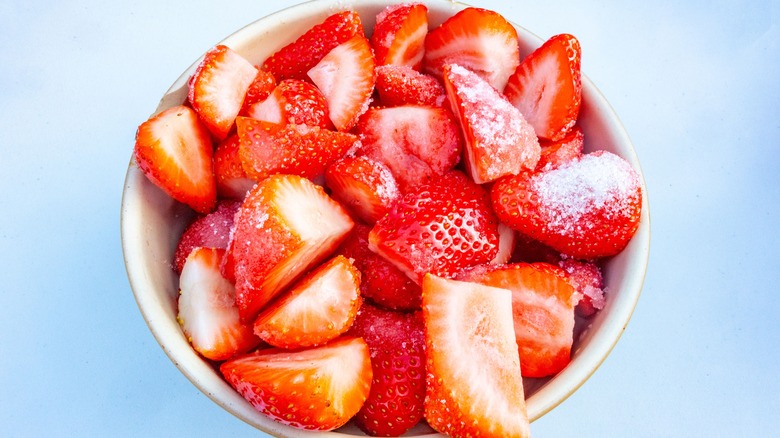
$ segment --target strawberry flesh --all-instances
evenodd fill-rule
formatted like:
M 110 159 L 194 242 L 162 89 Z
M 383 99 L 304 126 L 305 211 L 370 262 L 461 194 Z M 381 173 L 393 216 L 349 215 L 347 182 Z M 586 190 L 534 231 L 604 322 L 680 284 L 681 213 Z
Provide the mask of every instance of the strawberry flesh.
M 374 51 L 378 65 L 392 65 L 407 66 L 416 70 L 421 70 L 424 51 L 424 43 L 428 30 L 427 7 L 420 3 L 405 4 L 389 6 L 377 15 L 376 22 L 371 39 L 371 45 Z
M 310 83 L 295 79 L 289 79 L 280 82 L 272 91 L 267 98 L 252 105 L 247 111 L 247 117 L 279 124 L 301 124 L 311 126 L 318 126 L 325 129 L 331 129 L 331 124 L 328 115 L 327 101 L 320 91 Z
M 217 193 L 220 198 L 226 198 L 230 199 L 241 200 L 245 197 L 247 192 L 253 187 L 256 181 L 248 176 L 243 167 L 239 152 L 240 141 L 237 134 L 232 134 L 219 144 L 214 151 L 213 164 L 217 187 Z
M 332 196 L 359 219 L 368 224 L 372 224 L 385 215 L 400 194 L 395 178 L 389 168 L 381 162 L 364 157 L 345 157 L 331 165 L 325 173 L 325 180 L 327 187 L 331 189 Z

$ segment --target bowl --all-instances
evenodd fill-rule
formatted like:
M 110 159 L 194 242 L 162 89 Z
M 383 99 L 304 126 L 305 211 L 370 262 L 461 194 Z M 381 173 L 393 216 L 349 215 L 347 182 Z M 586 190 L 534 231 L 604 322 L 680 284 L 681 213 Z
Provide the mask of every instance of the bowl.
M 171 267 L 173 255 L 181 232 L 194 215 L 190 209 L 174 201 L 149 181 L 131 158 L 124 187 L 121 210 L 121 239 L 127 273 L 138 306 L 151 332 L 172 362 L 196 387 L 220 406 L 248 424 L 275 436 L 307 436 L 311 433 L 282 425 L 259 413 L 224 381 L 215 367 L 192 349 L 177 321 L 178 279 Z M 642 212 L 638 231 L 624 251 L 608 260 L 602 268 L 608 298 L 605 308 L 588 321 L 578 321 L 579 333 L 573 346 L 571 364 L 551 379 L 526 379 L 525 385 L 529 420 L 536 420 L 565 400 L 593 374 L 610 353 L 627 325 L 640 296 L 649 257 L 650 226 L 646 189 L 639 162 L 630 139 L 613 109 L 591 81 L 583 74 L 583 101 L 579 121 L 586 138 L 585 150 L 605 149 L 623 157 L 639 172 L 643 189 Z M 359 13 L 367 30 L 372 29 L 377 14 L 389 4 L 405 2 L 393 0 L 318 0 L 294 6 L 257 20 L 221 41 L 255 64 L 259 64 L 268 56 L 329 15 L 345 9 L 354 9 Z M 187 95 L 187 82 L 200 60 L 199 58 L 179 76 L 162 98 L 154 113 L 184 102 Z M 423 0 L 429 10 L 430 27 L 434 27 L 468 5 L 446 0 Z M 544 41 L 522 27 L 515 24 L 519 35 L 521 56 L 525 56 Z M 329 436 L 363 435 L 355 426 L 348 425 L 338 430 L 321 434 Z M 433 430 L 423 424 L 408 432 L 409 436 L 437 436 Z

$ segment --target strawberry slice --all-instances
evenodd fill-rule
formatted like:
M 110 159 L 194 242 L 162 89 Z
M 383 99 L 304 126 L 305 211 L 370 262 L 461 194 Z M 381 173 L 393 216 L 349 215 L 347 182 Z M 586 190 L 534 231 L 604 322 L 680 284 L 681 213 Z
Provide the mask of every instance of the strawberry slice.
M 228 245 L 229 252 L 225 264 L 231 267 L 236 286 L 236 300 L 243 321 L 254 318 L 265 305 L 310 268 L 317 265 L 337 248 L 353 226 L 352 220 L 339 204 L 328 196 L 321 187 L 302 177 L 291 175 L 274 175 L 258 183 L 249 193 L 236 214 L 234 229 Z
M 235 355 L 245 353 L 259 344 L 261 340 L 253 334 L 251 325 L 242 323 L 239 318 L 238 310 L 235 304 L 235 290 L 232 284 L 220 275 L 220 265 L 225 249 L 199 247 L 193 250 L 186 259 L 180 278 L 180 295 L 178 301 L 178 320 L 186 336 L 195 350 L 208 359 L 219 361 L 225 360 Z
M 257 74 L 247 90 L 241 110 L 238 114 L 246 116 L 251 106 L 266 99 L 273 91 L 277 84 L 276 78 L 271 73 L 260 68 L 258 68 Z
M 140 125 L 137 130 L 134 149 L 136 164 L 149 180 L 174 199 L 188 205 L 199 213 L 207 213 L 213 209 L 216 203 L 216 183 L 212 165 L 213 147 L 208 131 L 193 110 L 185 106 L 174 106 L 152 117 Z
M 424 71 L 442 79 L 444 64 L 458 64 L 478 74 L 494 88 L 499 91 L 503 91 L 509 78 L 514 72 L 519 63 L 519 43 L 517 31 L 504 17 L 493 11 L 471 7 L 458 12 L 428 34 L 425 41 Z
M 373 224 L 384 215 L 400 195 L 396 181 L 388 167 L 378 161 L 365 157 L 345 157 L 330 166 L 326 171 L 325 176 L 326 185 L 331 189 L 332 196 L 358 218 L 366 223 Z
M 219 197 L 239 200 L 243 199 L 248 191 L 253 187 L 256 182 L 254 179 L 249 178 L 243 166 L 239 153 L 240 140 L 237 134 L 232 134 L 219 144 L 214 151 L 213 163 L 216 180 L 217 189 L 217 193 Z
M 254 324 L 254 332 L 261 339 L 272 346 L 291 349 L 321 345 L 343 334 L 351 325 L 362 302 L 359 289 L 360 273 L 346 257 L 337 256 L 318 267 L 297 283 L 283 296 L 275 301 L 259 314 Z
M 198 247 L 219 248 L 224 249 L 228 246 L 229 235 L 234 223 L 234 216 L 240 206 L 240 202 L 232 201 L 223 201 L 218 203 L 214 211 L 206 215 L 198 217 L 187 226 L 181 236 L 174 255 L 173 269 L 177 274 L 181 274 L 185 262 L 191 251 Z
M 374 88 L 375 80 L 375 61 L 369 42 L 361 33 L 334 48 L 323 57 L 321 61 L 309 70 L 307 74 L 322 92 L 326 98 L 328 103 L 329 117 L 338 131 L 348 131 L 354 126 L 358 119 L 368 108 Z
M 189 102 L 217 140 L 225 139 L 242 107 L 247 91 L 258 73 L 258 69 L 236 52 L 224 45 L 218 45 L 206 53 L 204 58 L 198 66 L 189 84 Z
M 294 41 L 278 50 L 263 63 L 263 69 L 269 71 L 280 81 L 286 79 L 297 79 L 306 80 L 307 72 L 321 60 L 332 49 L 356 35 L 363 35 L 364 31 L 359 15 L 354 11 L 345 11 L 328 16 L 324 21 L 312 27 Z
M 290 350 L 269 348 L 229 360 L 220 366 L 220 371 L 229 383 L 260 412 L 283 424 L 306 430 L 328 431 L 342 426 L 359 411 L 368 395 L 372 377 L 368 346 L 361 338 L 343 337 L 323 346 L 301 350 Z
M 422 66 L 422 62 L 424 51 L 424 44 L 428 29 L 427 7 L 420 3 L 387 6 L 376 18 L 376 22 L 371 39 L 371 43 L 378 65 L 392 65 L 407 66 L 419 71 Z
M 518 351 L 513 325 L 512 300 L 510 291 L 479 284 L 445 279 L 429 274 L 424 277 L 422 286 L 427 358 L 427 392 L 425 402 L 425 418 L 431 427 L 444 434 L 452 436 L 530 437 L 530 429 L 526 408 Z
M 576 304 L 576 310 L 579 315 L 585 317 L 593 316 L 595 313 L 604 308 L 606 301 L 604 294 L 604 289 L 602 273 L 598 265 L 592 262 L 579 261 L 574 259 L 567 259 L 559 262 L 559 266 L 565 271 L 567 280 L 581 297 L 580 301 Z
M 288 79 L 279 83 L 265 100 L 253 104 L 247 111 L 247 115 L 252 118 L 279 124 L 302 124 L 310 126 L 318 126 L 325 129 L 332 128 L 328 113 L 327 101 L 320 91 L 310 83 L 295 79 Z
M 581 50 L 579 42 L 573 35 L 561 34 L 552 37 L 523 60 L 509 79 L 504 93 L 512 104 L 517 107 L 532 126 L 539 137 L 547 140 L 556 141 L 564 137 L 576 122 L 581 104 Z
M 417 105 L 432 106 L 442 106 L 446 99 L 445 90 L 441 83 L 432 76 L 421 73 L 407 66 L 385 65 L 376 68 L 376 88 L 381 104 L 385 106 Z
M 490 262 L 490 264 L 499 265 L 509 262 L 514 252 L 517 240 L 517 233 L 512 229 L 503 223 L 499 223 L 498 228 L 499 239 L 498 250 L 495 257 Z
M 637 230 L 641 213 L 642 191 L 639 176 L 627 161 L 607 151 L 597 151 L 559 168 L 534 174 L 526 173 L 501 179 L 491 189 L 494 210 L 502 222 L 560 252 L 579 259 L 592 259 L 614 255 L 623 250 Z
M 563 138 L 557 141 L 548 141 L 544 140 L 540 141 L 541 153 L 539 161 L 536 168 L 538 171 L 554 169 L 572 161 L 579 159 L 583 155 L 584 141 L 584 134 L 577 124 Z
M 498 92 L 476 74 L 456 64 L 448 64 L 443 67 L 444 83 L 450 105 L 457 116 L 465 141 L 465 162 L 470 175 L 476 183 L 481 184 L 494 181 L 505 175 L 515 175 L 521 171 L 534 169 L 539 159 L 540 147 L 534 130 L 523 117 L 523 115 Z

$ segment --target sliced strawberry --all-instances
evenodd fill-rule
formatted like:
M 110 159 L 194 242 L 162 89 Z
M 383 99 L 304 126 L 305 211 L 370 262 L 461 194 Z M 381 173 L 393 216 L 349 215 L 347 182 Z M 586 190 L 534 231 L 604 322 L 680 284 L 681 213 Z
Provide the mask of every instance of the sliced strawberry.
M 220 274 L 220 265 L 225 249 L 200 247 L 193 250 L 186 259 L 180 278 L 180 295 L 178 301 L 178 320 L 186 336 L 195 350 L 208 359 L 219 361 L 225 360 L 237 354 L 245 353 L 259 344 L 261 340 L 253 334 L 251 325 L 242 323 L 235 302 L 235 290 L 233 285 Z
M 376 18 L 376 22 L 371 39 L 371 45 L 374 51 L 378 65 L 392 65 L 407 66 L 420 71 L 424 52 L 424 44 L 428 29 L 427 7 L 419 2 L 409 4 L 387 6 Z
M 348 131 L 354 126 L 358 119 L 368 108 L 375 85 L 375 61 L 368 41 L 362 34 L 358 34 L 334 48 L 323 57 L 321 61 L 309 70 L 307 74 L 322 92 L 328 101 L 329 116 L 335 127 L 340 131 Z
M 514 252 L 517 240 L 517 233 L 512 229 L 503 223 L 499 223 L 498 228 L 499 239 L 498 250 L 495 257 L 490 262 L 490 264 L 499 265 L 507 263 L 511 258 L 511 257 Z
M 325 176 L 326 185 L 331 189 L 333 198 L 340 202 L 359 219 L 369 224 L 373 224 L 384 215 L 400 195 L 396 181 L 388 167 L 381 162 L 365 157 L 345 157 L 328 167 Z
M 278 50 L 263 63 L 263 68 L 269 71 L 280 81 L 286 79 L 297 79 L 306 80 L 307 72 L 321 60 L 332 49 L 356 35 L 363 35 L 364 31 L 359 15 L 354 11 L 345 11 L 328 16 L 323 22 L 312 27 L 294 41 Z
M 137 130 L 134 149 L 136 164 L 149 180 L 174 199 L 188 205 L 199 213 L 207 213 L 215 207 L 217 193 L 212 161 L 213 147 L 208 131 L 193 110 L 184 106 L 174 106 L 152 117 L 140 125 Z
M 476 74 L 456 64 L 448 64 L 443 67 L 444 82 L 449 102 L 458 119 L 465 141 L 465 164 L 473 180 L 479 184 L 491 182 L 505 175 L 515 175 L 521 171 L 534 169 L 539 159 L 540 147 L 533 129 L 518 110 L 514 107 L 498 92 Z
M 205 54 L 204 58 L 198 66 L 189 84 L 189 102 L 217 140 L 225 139 L 242 107 L 247 91 L 257 75 L 257 68 L 239 54 L 224 45 L 218 45 Z
M 547 170 L 559 167 L 569 162 L 579 159 L 583 155 L 584 141 L 584 136 L 582 131 L 576 124 L 568 133 L 565 137 L 557 141 L 539 141 L 542 148 L 540 158 L 536 168 L 538 170 Z
M 385 106 L 417 105 L 434 106 L 442 106 L 446 99 L 444 87 L 435 77 L 421 73 L 407 66 L 384 65 L 376 68 L 376 88 L 381 104 Z
M 244 198 L 249 189 L 253 187 L 256 181 L 248 176 L 243 166 L 239 153 L 240 140 L 237 134 L 233 134 L 220 143 L 215 150 L 213 159 L 214 171 L 216 179 L 218 197 L 240 200 Z
M 426 330 L 427 372 L 427 391 L 425 403 L 425 417 L 429 425 L 441 433 L 452 436 L 530 437 L 530 429 L 526 409 L 518 350 L 513 325 L 511 292 L 479 284 L 445 279 L 428 273 L 423 280 L 423 312 Z
M 248 88 L 244 100 L 241 111 L 238 114 L 246 116 L 250 107 L 255 104 L 264 100 L 272 93 L 276 86 L 277 82 L 273 74 L 258 67 L 257 73 L 253 81 Z
M 575 307 L 578 314 L 584 317 L 590 317 L 603 308 L 606 302 L 604 294 L 604 289 L 602 273 L 598 265 L 592 262 L 586 262 L 573 259 L 567 259 L 559 262 L 559 266 L 565 271 L 567 280 L 582 297 Z
M 584 155 L 581 159 L 555 169 L 533 174 L 527 173 L 501 179 L 493 186 L 491 195 L 495 212 L 502 222 L 560 252 L 579 259 L 592 259 L 616 255 L 626 246 L 638 227 L 641 209 L 642 193 L 639 176 L 627 161 L 610 152 L 599 151 Z
M 248 194 L 235 216 L 235 225 L 228 247 L 229 255 L 225 264 L 232 266 L 236 286 L 237 302 L 242 320 L 253 319 L 265 305 L 310 268 L 318 264 L 335 250 L 353 226 L 352 220 L 339 204 L 328 196 L 321 187 L 302 177 L 291 175 L 274 175 L 258 183 Z
M 310 83 L 295 79 L 289 79 L 280 82 L 265 100 L 259 101 L 251 106 L 247 112 L 247 116 L 257 119 L 279 124 L 302 124 L 310 126 L 317 126 L 329 130 L 332 126 L 328 114 L 327 101 L 320 91 Z
M 358 412 L 368 395 L 372 377 L 368 346 L 361 338 L 343 337 L 323 346 L 301 350 L 288 350 L 275 348 L 265 349 L 227 361 L 220 366 L 220 371 L 229 383 L 260 412 L 283 424 L 302 429 L 323 431 L 332 430 L 343 425 Z
M 510 102 L 518 108 L 533 127 L 537 135 L 541 138 L 553 141 L 560 140 L 573 127 L 576 122 L 581 104 L 581 49 L 578 41 L 573 35 L 561 34 L 552 37 L 522 61 L 510 78 L 504 92 Z
M 192 250 L 198 247 L 219 248 L 224 249 L 228 246 L 229 235 L 233 227 L 235 214 L 240 206 L 240 202 L 232 201 L 225 201 L 218 203 L 214 211 L 204 216 L 199 217 L 189 224 L 180 237 L 174 256 L 173 268 L 176 273 L 180 274 L 187 258 Z
M 444 64 L 458 64 L 478 74 L 499 92 L 503 91 L 508 79 L 514 72 L 519 63 L 519 43 L 517 31 L 504 17 L 493 11 L 470 7 L 457 13 L 428 33 L 425 43 L 424 71 L 442 79 Z

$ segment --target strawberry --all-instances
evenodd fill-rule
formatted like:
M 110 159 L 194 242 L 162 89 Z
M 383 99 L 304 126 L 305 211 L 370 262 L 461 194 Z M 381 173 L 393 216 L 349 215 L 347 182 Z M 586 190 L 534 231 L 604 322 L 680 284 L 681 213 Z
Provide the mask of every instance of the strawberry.
M 508 262 L 514 252 L 517 240 L 517 234 L 513 229 L 502 223 L 498 223 L 498 231 L 499 239 L 498 250 L 495 257 L 490 262 L 491 264 L 498 265 L 504 264 Z
M 216 183 L 212 165 L 213 147 L 208 131 L 193 110 L 185 106 L 174 106 L 152 117 L 140 125 L 137 130 L 134 149 L 136 164 L 149 180 L 164 191 L 175 200 L 188 205 L 199 213 L 207 213 L 214 208 L 216 201 Z
M 582 130 L 576 124 L 563 138 L 557 141 L 540 141 L 541 153 L 536 169 L 541 170 L 556 168 L 561 166 L 566 163 L 577 160 L 582 156 L 584 145 L 584 136 Z
M 186 259 L 180 278 L 180 295 L 178 301 L 178 320 L 186 336 L 195 350 L 208 359 L 219 361 L 225 360 L 237 354 L 245 353 L 259 344 L 261 340 L 254 336 L 251 325 L 241 323 L 235 301 L 235 290 L 232 284 L 220 275 L 220 265 L 225 249 L 199 247 L 193 250 Z
M 516 233 L 517 239 L 514 251 L 510 259 L 511 262 L 521 262 L 530 263 L 543 262 L 555 265 L 559 264 L 563 257 L 561 253 L 540 242 L 520 233 Z
M 388 6 L 376 16 L 376 22 L 371 39 L 371 45 L 374 51 L 378 65 L 392 65 L 407 66 L 420 71 L 424 52 L 424 44 L 428 29 L 427 7 L 420 3 L 407 4 Z
M 330 198 L 321 187 L 302 177 L 291 175 L 274 175 L 258 183 L 248 194 L 236 214 L 234 229 L 229 242 L 225 265 L 229 266 L 227 278 L 235 278 L 237 303 L 243 321 L 254 318 L 265 305 L 310 268 L 317 265 L 334 251 L 349 232 L 353 225 L 352 220 L 339 204 Z
M 241 111 L 240 110 L 239 115 L 248 115 L 248 111 L 251 106 L 266 99 L 273 91 L 277 84 L 276 79 L 273 74 L 258 67 L 256 76 L 248 88 L 244 100 Z
M 286 79 L 306 79 L 308 70 L 315 66 L 332 49 L 356 35 L 363 35 L 364 31 L 359 15 L 353 11 L 345 11 L 328 16 L 324 21 L 312 27 L 294 41 L 278 50 L 265 61 L 262 67 L 273 74 L 280 81 Z
M 464 153 L 466 166 L 472 179 L 479 184 L 491 182 L 505 175 L 515 175 L 525 169 L 534 169 L 539 159 L 540 147 L 533 129 L 525 120 L 520 112 L 505 99 L 502 95 L 476 74 L 456 64 L 448 64 L 443 67 L 444 83 L 450 105 L 457 116 L 465 141 L 465 149 Z
M 358 34 L 334 48 L 318 63 L 307 72 L 308 76 L 321 91 L 327 99 L 329 116 L 334 126 L 340 131 L 348 131 L 354 126 L 360 115 L 367 110 L 374 89 L 375 79 L 375 61 L 368 41 L 362 34 Z
M 359 136 L 362 146 L 358 153 L 383 163 L 390 169 L 399 185 L 400 191 L 405 192 L 451 170 L 458 163 L 462 144 L 455 119 L 448 109 L 408 105 L 390 108 L 371 108 L 361 119 L 354 132 Z
M 424 326 L 421 312 L 406 313 L 384 310 L 369 304 L 363 304 L 348 334 L 362 337 L 369 346 L 373 375 L 370 392 L 366 401 L 355 417 L 355 423 L 362 430 L 372 436 L 399 436 L 418 423 L 423 418 L 425 391 L 425 353 Z
M 502 178 L 491 189 L 494 210 L 501 221 L 524 234 L 543 243 L 557 251 L 579 259 L 593 259 L 615 255 L 625 248 L 638 227 L 641 210 L 642 192 L 639 176 L 627 161 L 607 151 L 597 151 L 559 168 L 532 174 L 528 173 Z
M 331 189 L 332 196 L 358 218 L 366 223 L 373 224 L 384 215 L 400 194 L 396 181 L 388 167 L 382 163 L 366 157 L 345 157 L 328 167 L 325 174 L 326 185 Z
M 440 276 L 451 277 L 463 268 L 488 262 L 496 256 L 498 249 L 498 223 L 490 207 L 486 192 L 460 172 L 454 171 L 403 195 L 385 216 L 377 222 L 369 235 L 370 249 L 383 256 L 419 284 L 425 274 L 429 272 Z
M 556 141 L 564 137 L 576 122 L 581 104 L 581 49 L 578 41 L 573 35 L 561 34 L 552 37 L 523 60 L 509 79 L 504 93 L 512 104 L 517 107 L 532 126 L 539 137 L 547 140 Z
M 216 180 L 217 190 L 218 197 L 241 200 L 244 198 L 249 189 L 253 187 L 256 181 L 248 177 L 241 160 L 239 153 L 240 140 L 237 134 L 232 134 L 220 143 L 216 148 L 214 152 L 213 163 Z
M 234 123 L 235 119 L 241 110 L 247 91 L 257 75 L 257 69 L 250 62 L 228 47 L 223 45 L 218 45 L 206 53 L 190 81 L 188 98 L 191 105 L 217 140 L 222 140 L 226 138 Z
M 570 361 L 574 324 L 574 306 L 576 299 L 573 288 L 564 278 L 564 273 L 560 268 L 546 263 L 494 266 L 485 265 L 460 273 L 457 279 L 475 282 L 512 291 L 512 311 L 522 373 L 523 377 L 545 377 L 559 373 Z
M 474 283 L 451 280 L 427 274 L 422 281 L 422 292 L 427 360 L 427 392 L 425 402 L 425 418 L 430 426 L 445 435 L 456 436 L 530 437 L 530 429 L 526 409 L 521 371 L 513 324 L 511 293 L 507 290 Z
M 442 79 L 444 64 L 458 64 L 478 74 L 494 88 L 500 92 L 504 90 L 508 79 L 512 75 L 519 63 L 519 43 L 517 31 L 506 19 L 496 12 L 483 9 L 470 7 L 457 13 L 428 33 L 425 42 L 424 71 Z
M 295 79 L 289 79 L 280 82 L 265 100 L 256 102 L 247 111 L 247 115 L 252 118 L 280 124 L 302 124 L 310 126 L 318 126 L 325 129 L 331 128 L 331 123 L 328 114 L 327 102 L 321 92 L 313 84 Z
M 385 106 L 417 105 L 434 106 L 442 106 L 446 98 L 444 87 L 435 77 L 421 73 L 407 66 L 385 65 L 376 68 L 376 88 L 381 104 Z
M 361 338 L 343 337 L 323 346 L 301 350 L 289 350 L 274 348 L 265 349 L 226 361 L 220 366 L 220 370 L 227 381 L 258 411 L 283 424 L 307 430 L 329 431 L 342 426 L 361 408 L 368 394 L 372 378 L 372 372 L 368 347 Z
M 604 307 L 605 303 L 603 279 L 601 271 L 598 265 L 592 262 L 579 261 L 574 259 L 566 259 L 559 262 L 559 266 L 565 271 L 565 278 L 582 297 L 576 306 L 576 310 L 579 315 L 585 317 L 589 317 L 593 315 Z
M 177 274 L 181 274 L 185 262 L 191 251 L 198 247 L 218 248 L 225 249 L 228 243 L 229 235 L 234 223 L 234 216 L 240 205 L 240 202 L 232 201 L 225 201 L 218 203 L 214 212 L 198 217 L 186 227 L 179 240 L 174 256 L 173 268 Z

